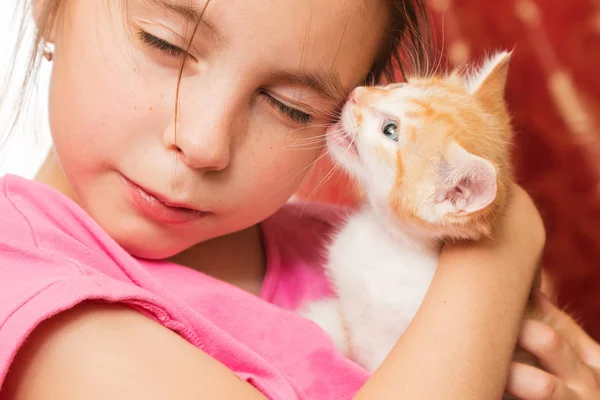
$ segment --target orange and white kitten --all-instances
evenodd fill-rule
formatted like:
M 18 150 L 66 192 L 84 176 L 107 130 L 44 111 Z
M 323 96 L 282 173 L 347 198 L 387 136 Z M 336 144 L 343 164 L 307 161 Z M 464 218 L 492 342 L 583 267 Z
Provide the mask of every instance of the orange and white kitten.
M 360 183 L 366 201 L 361 210 L 351 216 L 335 236 L 329 248 L 329 257 L 326 269 L 338 298 L 311 302 L 301 314 L 317 322 L 330 335 L 341 351 L 373 372 L 383 361 L 415 315 L 428 289 L 436 268 L 443 242 L 449 239 L 476 239 L 491 234 L 493 224 L 502 213 L 507 200 L 511 180 L 510 153 L 512 130 L 504 94 L 511 53 L 500 52 L 485 61 L 479 69 L 465 76 L 457 72 L 444 76 L 411 79 L 407 82 L 383 87 L 361 87 L 354 90 L 343 110 L 339 126 L 328 134 L 328 148 L 333 157 Z

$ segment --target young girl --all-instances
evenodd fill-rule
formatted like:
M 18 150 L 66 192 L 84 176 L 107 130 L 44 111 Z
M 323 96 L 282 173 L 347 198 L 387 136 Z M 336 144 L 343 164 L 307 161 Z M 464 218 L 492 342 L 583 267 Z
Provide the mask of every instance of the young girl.
M 380 77 L 402 38 L 414 31 L 422 3 L 408 0 L 211 1 L 139 0 L 34 0 L 31 5 L 39 32 L 37 49 L 52 42 L 43 52 L 53 63 L 50 97 L 50 123 L 54 146 L 34 182 L 8 175 L 0 181 L 0 395 L 2 399 L 185 399 L 207 398 L 336 399 L 497 399 L 503 391 L 526 300 L 536 272 L 544 241 L 541 219 L 526 194 L 518 188 L 494 241 L 448 247 L 420 312 L 382 367 L 372 376 L 339 355 L 322 330 L 293 312 L 300 303 L 326 295 L 329 289 L 321 269 L 323 244 L 339 217 L 334 208 L 284 205 L 322 150 L 317 144 L 347 92 L 370 77 Z M 542 325 L 526 321 L 519 340 L 523 346 L 541 358 L 550 373 L 518 365 L 512 366 L 508 391 L 523 399 L 596 399 L 600 349 L 583 331 L 540 297 L 548 313 L 565 321 L 565 331 L 576 348 L 567 347 L 561 335 Z

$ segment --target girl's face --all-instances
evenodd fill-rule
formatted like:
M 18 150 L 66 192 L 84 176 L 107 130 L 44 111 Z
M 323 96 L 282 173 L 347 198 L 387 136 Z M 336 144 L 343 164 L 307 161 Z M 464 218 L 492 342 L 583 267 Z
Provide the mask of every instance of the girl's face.
M 68 0 L 51 39 L 56 45 L 50 95 L 50 123 L 56 152 L 71 195 L 116 241 L 135 256 L 164 259 L 200 242 L 249 227 L 271 215 L 294 193 L 309 167 L 322 151 L 317 141 L 345 94 L 366 76 L 380 44 L 387 21 L 383 4 L 350 0 L 213 0 L 209 5 L 191 45 L 181 79 L 178 118 L 175 125 L 176 95 L 181 59 L 205 1 L 157 0 L 130 0 L 126 2 L 99 0 Z

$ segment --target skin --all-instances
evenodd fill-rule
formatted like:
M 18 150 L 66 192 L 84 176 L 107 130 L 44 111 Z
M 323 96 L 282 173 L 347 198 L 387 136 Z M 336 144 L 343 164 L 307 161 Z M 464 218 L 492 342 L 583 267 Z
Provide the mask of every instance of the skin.
M 518 342 L 521 347 L 539 358 L 547 371 L 543 371 L 526 365 L 516 364 L 512 366 L 507 388 L 508 392 L 519 398 L 526 400 L 588 400 L 600 398 L 600 345 L 596 342 L 568 315 L 559 309 L 541 292 L 537 292 L 535 296 L 538 307 L 557 325 L 561 327 L 560 333 L 549 326 L 534 320 L 525 321 Z
M 219 30 L 228 46 L 219 46 L 203 34 L 194 39 L 192 55 L 183 73 L 177 136 L 175 141 L 174 104 L 179 61 L 143 44 L 131 30 L 141 28 L 183 47 L 186 28 L 181 19 L 137 0 L 132 1 L 128 21 L 117 8 L 98 0 L 69 0 L 64 16 L 47 39 L 56 45 L 50 99 L 50 122 L 55 145 L 37 179 L 63 192 L 86 210 L 124 248 L 138 257 L 169 259 L 257 293 L 264 275 L 264 259 L 257 224 L 278 209 L 297 188 L 308 166 L 319 156 L 320 150 L 288 150 L 289 142 L 319 137 L 324 129 L 316 126 L 303 129 L 266 102 L 261 90 L 305 112 L 312 109 L 326 110 L 311 121 L 312 125 L 325 124 L 338 99 L 324 97 L 305 86 L 272 77 L 277 72 L 295 73 L 301 65 L 307 70 L 334 70 L 340 75 L 341 92 L 346 92 L 365 76 L 378 45 L 386 14 L 370 1 L 368 8 L 346 0 L 255 1 L 252 8 L 231 0 L 217 0 L 206 15 Z M 387 361 L 356 397 L 384 399 L 406 394 L 406 398 L 437 399 L 497 399 L 502 391 L 511 358 L 520 325 L 520 320 L 536 271 L 545 238 L 540 217 L 528 196 L 518 188 L 495 240 L 447 247 L 422 309 Z M 111 305 L 83 304 L 40 325 L 19 352 L 5 384 L 3 397 L 18 399 L 65 399 L 262 398 L 261 394 L 215 360 L 160 325 L 127 308 Z M 120 175 L 170 199 L 210 213 L 183 225 L 164 224 L 141 215 L 131 204 Z M 511 376 L 515 389 L 519 380 Z
M 186 47 L 185 37 L 193 27 L 180 16 L 140 0 L 129 1 L 127 19 L 116 2 L 76 0 L 68 3 L 63 23 L 57 26 L 51 39 L 56 45 L 50 97 L 50 122 L 55 152 L 44 166 L 38 179 L 64 192 L 79 204 L 123 247 L 135 256 L 157 259 L 175 257 L 185 251 L 188 260 L 195 257 L 207 241 L 216 238 L 227 240 L 232 232 L 250 229 L 273 213 L 294 193 L 311 164 L 321 152 L 321 148 L 304 149 L 290 148 L 296 142 L 321 135 L 339 100 L 362 78 L 372 63 L 384 29 L 371 29 L 375 22 L 387 18 L 382 7 L 350 6 L 348 0 L 337 0 L 332 3 L 261 2 L 252 7 L 233 1 L 215 1 L 204 16 L 218 32 L 207 33 L 201 28 L 195 38 L 183 73 L 177 133 L 175 138 L 175 93 L 181 60 L 149 46 L 137 38 L 140 29 L 180 47 Z M 173 225 L 152 221 L 132 208 L 120 175 L 174 202 L 180 202 L 209 214 L 185 224 Z M 274 76 L 278 74 L 320 71 L 330 71 L 337 76 L 342 87 L 337 99 L 321 95 L 311 88 Z M 279 100 L 304 112 L 319 110 L 308 126 L 293 121 L 269 104 L 262 90 Z M 288 32 L 285 42 L 280 39 L 280 32 Z M 347 23 L 357 28 L 344 31 Z

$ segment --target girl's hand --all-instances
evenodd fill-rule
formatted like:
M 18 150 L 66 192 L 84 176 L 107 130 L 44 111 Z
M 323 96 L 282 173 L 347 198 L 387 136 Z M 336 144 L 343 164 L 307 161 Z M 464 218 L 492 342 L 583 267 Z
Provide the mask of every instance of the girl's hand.
M 551 325 L 557 329 L 538 321 L 532 320 L 525 321 L 519 339 L 519 345 L 525 350 L 537 357 L 548 372 L 523 364 L 513 363 L 511 370 L 507 388 L 507 392 L 516 397 L 523 400 L 595 400 L 600 399 L 600 345 L 591 338 L 585 332 L 572 318 L 552 304 L 543 294 L 537 293 L 537 304 L 545 319 L 551 321 Z
M 390 398 L 417 399 L 499 399 L 504 391 L 516 339 L 522 323 L 522 316 L 536 276 L 545 241 L 545 233 L 542 220 L 533 202 L 524 190 L 515 185 L 511 199 L 505 214 L 498 222 L 493 238 L 485 238 L 476 242 L 466 241 L 446 244 L 427 294 L 416 315 L 390 354 L 357 395 L 355 399 L 386 399 Z

